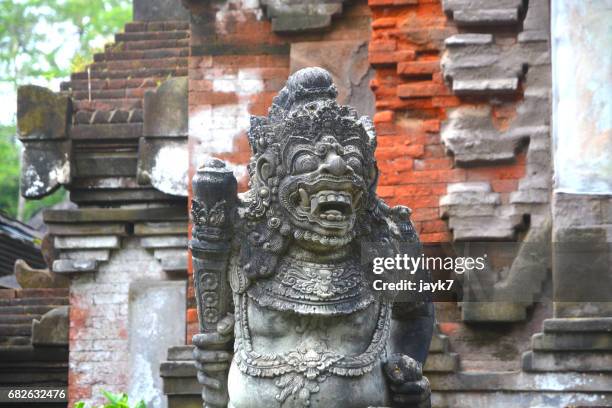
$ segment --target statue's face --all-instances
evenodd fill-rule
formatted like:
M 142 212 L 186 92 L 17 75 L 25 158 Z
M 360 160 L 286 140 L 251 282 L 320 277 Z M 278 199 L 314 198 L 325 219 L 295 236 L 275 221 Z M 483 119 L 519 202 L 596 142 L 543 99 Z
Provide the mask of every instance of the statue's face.
M 282 164 L 287 175 L 279 183 L 279 201 L 288 214 L 292 224 L 304 233 L 302 240 L 313 242 L 323 247 L 336 247 L 347 243 L 351 239 L 356 219 L 366 190 L 367 168 L 363 150 L 357 137 L 339 137 L 330 129 L 325 129 L 321 135 L 310 135 L 310 137 L 290 137 L 282 153 Z

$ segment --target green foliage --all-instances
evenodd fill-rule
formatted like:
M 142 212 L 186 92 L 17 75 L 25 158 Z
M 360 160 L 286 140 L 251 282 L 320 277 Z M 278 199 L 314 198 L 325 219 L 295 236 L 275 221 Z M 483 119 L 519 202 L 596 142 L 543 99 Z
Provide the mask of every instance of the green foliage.
M 23 220 L 28 220 L 32 217 L 39 211 L 65 201 L 67 197 L 67 192 L 61 187 L 51 194 L 39 200 L 30 200 L 26 201 L 24 210 L 23 215 Z
M 19 0 L 0 0 L 0 85 L 4 84 L 3 89 L 13 89 L 13 95 L 19 85 L 36 81 L 40 84 L 40 79 L 49 80 L 67 77 L 71 71 L 84 70 L 91 61 L 93 53 L 100 51 L 103 44 L 111 40 L 112 34 L 120 31 L 125 23 L 131 20 L 131 0 Z M 0 209 L 14 217 L 18 216 L 19 188 L 20 145 L 15 136 L 14 118 L 11 123 L 0 124 Z M 63 200 L 67 194 L 61 189 L 53 194 L 41 200 L 28 202 L 23 210 L 24 220 L 28 218 L 41 208 L 54 204 Z M 15 106 L 17 101 L 9 99 L 4 102 Z
M 20 171 L 19 148 L 16 141 L 15 134 L 15 125 L 0 125 L 0 210 L 1 210 L 14 217 L 17 215 L 17 210 L 19 190 L 19 177 Z
M 0 81 L 11 83 L 16 86 L 29 79 L 42 77 L 48 80 L 68 76 L 70 67 L 68 62 L 76 59 L 90 61 L 93 52 L 101 46 L 103 42 L 110 40 L 110 36 L 121 29 L 125 23 L 131 19 L 131 0 L 60 0 L 52 2 L 45 0 L 0 0 Z M 66 62 L 65 57 L 67 52 L 72 52 L 72 56 Z M 74 39 L 76 35 L 78 43 L 75 48 Z
M 114 394 L 106 391 L 102 391 L 103 395 L 108 399 L 108 403 L 98 407 L 99 408 L 147 408 L 146 404 L 142 400 L 137 403 L 132 407 L 131 407 L 129 403 L 127 394 L 123 393 L 119 394 Z M 87 408 L 84 402 L 80 401 L 75 404 L 74 408 Z
M 14 125 L 0 125 L 0 210 L 14 218 L 18 216 L 19 187 L 20 169 L 20 146 L 15 136 L 16 129 Z M 40 200 L 26 202 L 24 210 L 23 219 L 27 220 L 33 216 L 39 210 L 56 204 L 66 199 L 66 191 L 61 188 L 52 194 Z

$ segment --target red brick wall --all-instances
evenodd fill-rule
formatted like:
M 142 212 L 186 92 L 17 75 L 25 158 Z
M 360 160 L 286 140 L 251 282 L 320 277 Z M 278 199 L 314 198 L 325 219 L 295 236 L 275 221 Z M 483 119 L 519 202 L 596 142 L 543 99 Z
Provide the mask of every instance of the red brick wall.
M 452 240 L 452 235 L 445 221 L 440 218 L 439 199 L 445 195 L 448 183 L 470 181 L 491 181 L 494 192 L 502 192 L 502 201 L 508 199 L 509 193 L 516 190 L 518 181 L 525 173 L 525 159 L 524 154 L 511 164 L 465 168 L 455 167 L 452 157 L 446 154 L 440 135 L 440 129 L 449 108 L 458 106 L 482 103 L 478 100 L 454 96 L 444 81 L 440 67 L 440 62 L 444 40 L 456 31 L 452 23 L 447 20 L 439 0 L 368 0 L 372 13 L 372 33 L 369 51 L 370 62 L 376 68 L 376 75 L 371 85 L 376 97 L 376 114 L 374 118 L 378 135 L 377 158 L 381 175 L 378 190 L 379 195 L 391 204 L 401 204 L 409 206 L 413 211 L 412 218 L 423 242 L 443 242 Z M 494 123 L 501 127 L 507 126 L 512 119 L 514 103 L 510 103 L 503 109 L 493 110 Z
M 506 202 L 511 191 L 516 191 L 518 180 L 525 175 L 525 155 L 520 153 L 514 163 L 473 167 L 457 167 L 441 142 L 440 130 L 449 108 L 487 103 L 477 98 L 461 98 L 454 95 L 444 81 L 440 67 L 444 40 L 457 31 L 444 13 L 439 0 L 369 0 L 367 5 L 361 1 L 346 9 L 342 17 L 334 21 L 330 30 L 307 34 L 278 35 L 272 32 L 270 21 L 257 17 L 256 9 L 227 10 L 220 14 L 202 7 L 200 11 L 204 22 L 192 26 L 189 69 L 190 143 L 192 172 L 207 150 L 207 133 L 216 139 L 227 137 L 225 150 L 210 153 L 239 166 L 248 162 L 250 151 L 245 135 L 248 125 L 244 120 L 249 114 L 264 115 L 289 73 L 291 43 L 303 41 L 321 41 L 351 39 L 364 34 L 364 29 L 354 22 L 363 17 L 371 19 L 371 34 L 369 48 L 369 60 L 376 73 L 370 85 L 376 99 L 375 122 L 378 134 L 377 158 L 380 171 L 378 194 L 392 205 L 403 204 L 412 208 L 414 222 L 422 241 L 431 243 L 452 241 L 452 235 L 445 220 L 440 218 L 439 201 L 446 193 L 449 182 L 490 181 L 493 191 L 502 193 L 502 202 Z M 493 123 L 501 129 L 508 127 L 514 116 L 515 101 L 509 101 L 492 110 Z M 198 130 L 201 120 L 194 119 L 201 110 L 228 108 L 230 114 L 244 117 L 216 118 L 214 111 L 210 118 L 212 125 L 203 130 Z M 192 291 L 187 312 L 188 326 L 187 343 L 197 330 L 197 317 Z M 261 81 L 248 93 L 240 90 L 243 79 Z M 222 121 L 234 121 L 229 137 Z M 239 182 L 242 189 L 246 189 L 246 178 Z

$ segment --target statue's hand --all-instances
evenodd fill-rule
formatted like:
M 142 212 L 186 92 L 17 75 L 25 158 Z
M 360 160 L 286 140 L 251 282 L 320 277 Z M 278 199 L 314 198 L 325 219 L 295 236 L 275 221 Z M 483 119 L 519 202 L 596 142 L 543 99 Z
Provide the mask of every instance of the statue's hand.
M 202 333 L 194 335 L 192 342 L 195 346 L 194 353 L 198 382 L 203 385 L 202 396 L 205 404 L 204 407 L 226 407 L 228 403 L 227 384 L 227 377 L 229 366 L 233 357 L 232 353 L 227 350 L 233 339 L 234 317 L 232 314 L 228 314 L 225 318 L 221 319 L 217 325 L 216 332 L 212 332 Z
M 430 401 L 431 389 L 428 379 L 422 375 L 422 368 L 421 363 L 406 355 L 402 354 L 392 354 L 384 366 L 385 372 L 389 380 L 392 393 L 393 407 L 412 408 L 428 408 L 432 405 Z

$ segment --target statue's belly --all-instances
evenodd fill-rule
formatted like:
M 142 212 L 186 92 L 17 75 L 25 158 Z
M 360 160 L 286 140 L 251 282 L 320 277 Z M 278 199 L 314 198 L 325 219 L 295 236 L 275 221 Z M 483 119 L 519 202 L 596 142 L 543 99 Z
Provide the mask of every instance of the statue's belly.
M 309 394 L 310 408 L 364 408 L 388 405 L 390 401 L 384 376 L 380 364 L 377 364 L 371 372 L 358 377 L 343 377 L 331 375 L 322 382 L 318 383 L 319 390 Z M 299 393 L 288 397 L 282 404 L 276 397 L 280 390 L 275 383 L 279 378 L 260 378 L 243 374 L 233 362 L 229 372 L 228 384 L 230 403 L 229 408 L 305 408 Z M 302 393 L 301 397 L 306 396 Z

